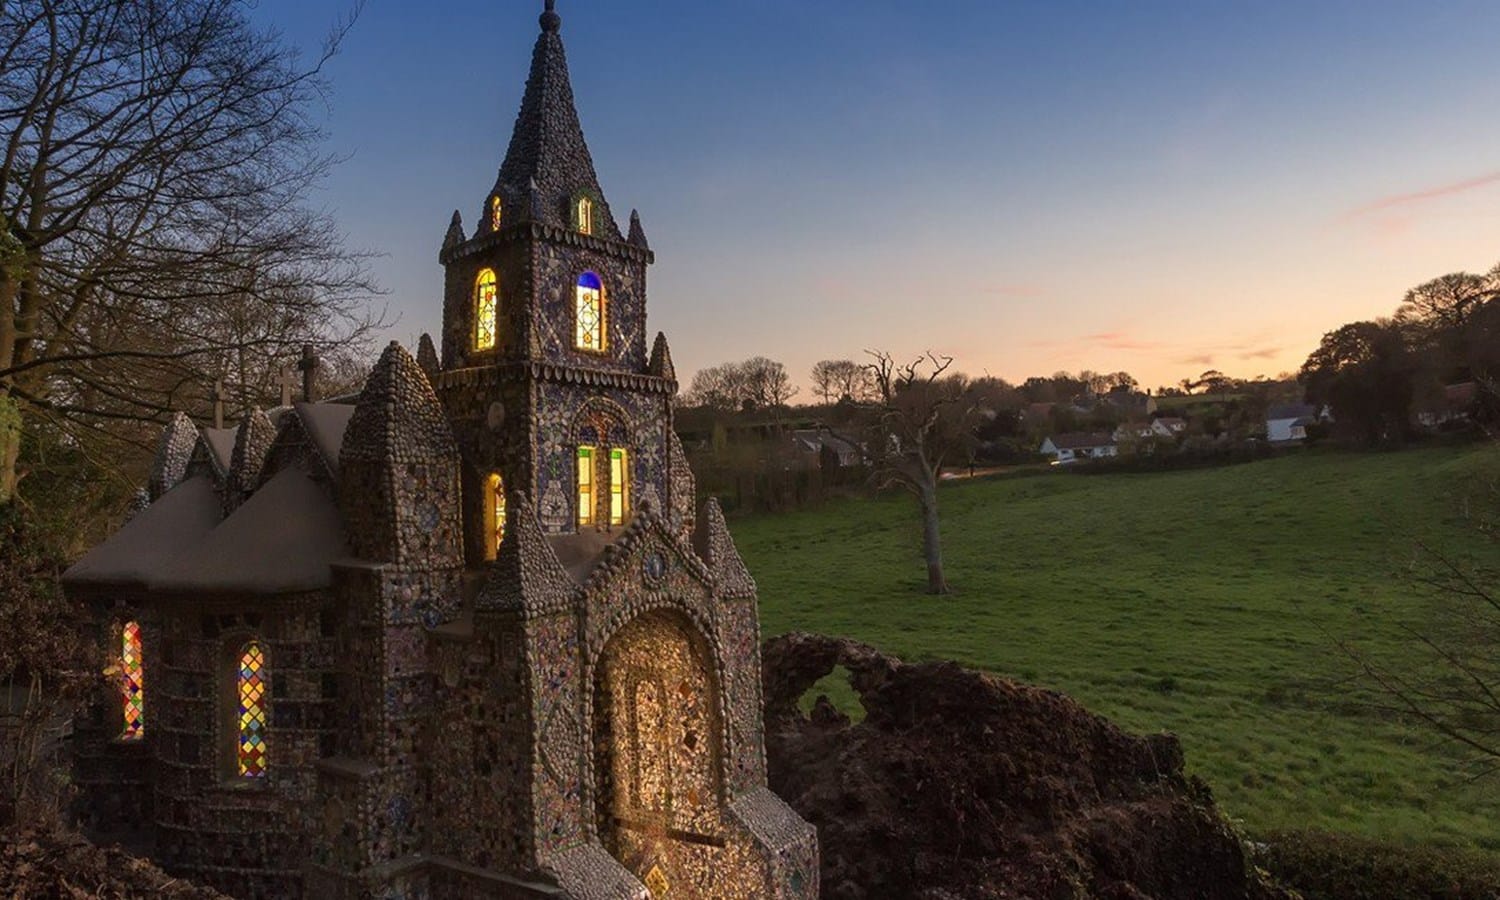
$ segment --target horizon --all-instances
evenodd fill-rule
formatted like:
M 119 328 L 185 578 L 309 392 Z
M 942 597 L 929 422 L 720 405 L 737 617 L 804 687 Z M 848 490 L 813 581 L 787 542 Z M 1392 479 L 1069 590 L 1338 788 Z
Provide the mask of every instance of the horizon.
M 1407 289 L 1451 271 L 1486 271 L 1500 259 L 1490 235 L 1500 232 L 1500 128 L 1481 114 L 1500 101 L 1500 72 L 1484 36 L 1500 25 L 1500 9 L 1459 2 L 1435 11 L 1339 2 L 1304 11 L 1286 3 L 1205 10 L 1177 1 L 1146 10 L 1007 8 L 965 0 L 914 11 L 894 2 L 799 4 L 776 0 L 736 9 L 669 0 L 631 6 L 564 0 L 558 4 L 580 116 L 616 220 L 638 207 L 659 260 L 649 273 L 650 328 L 667 332 L 684 389 L 697 369 L 761 355 L 783 362 L 807 400 L 812 363 L 875 349 L 954 356 L 956 370 L 1019 381 L 1063 370 L 1127 371 L 1153 390 L 1213 368 L 1241 378 L 1295 372 L 1324 334 L 1347 322 L 1392 315 Z M 438 330 L 442 279 L 436 251 L 454 207 L 470 226 L 506 150 L 543 4 L 525 0 L 498 9 L 468 0 L 431 3 L 418 21 L 396 5 L 369 4 L 326 72 L 333 89 L 327 122 L 332 151 L 349 156 L 313 203 L 329 208 L 353 247 L 385 253 L 371 267 L 397 320 L 381 337 L 409 344 Z M 263 4 L 251 16 L 312 53 L 347 1 Z

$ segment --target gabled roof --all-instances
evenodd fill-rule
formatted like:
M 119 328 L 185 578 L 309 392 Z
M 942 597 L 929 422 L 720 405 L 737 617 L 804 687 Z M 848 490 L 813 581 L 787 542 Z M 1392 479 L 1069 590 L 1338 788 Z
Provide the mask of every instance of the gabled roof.
M 355 409 L 353 405 L 342 403 L 309 403 L 297 402 L 295 410 L 307 434 L 325 463 L 330 474 L 337 478 L 339 470 L 339 457 L 347 427 Z
M 621 241 L 619 230 L 607 208 L 576 109 L 563 43 L 560 37 L 561 20 L 550 4 L 541 19 L 542 31 L 535 46 L 529 77 L 508 150 L 498 175 L 496 189 L 505 199 L 507 208 L 554 226 L 568 228 L 571 224 L 570 200 L 580 191 L 591 194 L 599 206 L 595 213 L 595 235 Z
M 89 552 L 63 574 L 63 583 L 74 585 L 143 586 L 185 548 L 194 545 L 212 530 L 222 519 L 222 507 L 213 479 L 206 475 L 197 475 L 182 482 L 143 510 L 109 538 Z
M 339 510 L 331 497 L 303 471 L 295 467 L 281 470 L 208 535 L 190 546 L 176 545 L 175 558 L 148 579 L 150 589 L 176 593 L 267 594 L 297 593 L 327 588 L 331 583 L 331 563 L 349 554 Z M 150 514 L 154 506 L 141 514 L 137 521 Z
M 1058 450 L 1073 450 L 1105 446 L 1114 446 L 1116 442 L 1112 435 L 1107 433 L 1069 433 L 1053 436 L 1049 439 Z
M 212 460 L 221 474 L 227 475 L 231 468 L 237 429 L 204 427 L 201 431 L 202 439 L 210 451 Z

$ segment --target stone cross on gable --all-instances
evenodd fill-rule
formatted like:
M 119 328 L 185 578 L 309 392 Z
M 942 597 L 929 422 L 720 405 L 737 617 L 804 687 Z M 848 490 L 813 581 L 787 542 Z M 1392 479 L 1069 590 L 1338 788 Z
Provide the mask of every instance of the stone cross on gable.
M 214 407 L 214 427 L 221 430 L 224 426 L 225 403 L 227 396 L 222 379 L 215 381 L 212 396 Z
M 291 366 L 282 366 L 279 371 L 278 383 L 281 389 L 280 398 L 280 406 L 284 408 L 291 406 L 293 401 L 294 378 Z
M 313 345 L 305 344 L 302 351 L 302 355 L 297 367 L 302 371 L 303 389 L 303 401 L 309 403 L 314 402 L 314 381 L 316 370 L 320 367 L 320 362 L 314 351 Z

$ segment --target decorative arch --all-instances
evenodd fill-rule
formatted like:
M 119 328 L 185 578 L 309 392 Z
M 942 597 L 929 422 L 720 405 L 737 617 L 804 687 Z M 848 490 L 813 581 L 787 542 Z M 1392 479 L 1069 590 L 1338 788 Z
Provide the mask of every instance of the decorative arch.
M 477 272 L 475 283 L 473 307 L 474 316 L 473 345 L 475 350 L 481 352 L 495 349 L 498 344 L 498 325 L 499 291 L 497 275 L 493 269 L 486 267 Z
M 702 844 L 723 845 L 721 813 L 725 801 L 727 748 L 722 705 L 723 676 L 706 631 L 690 612 L 664 602 L 630 617 L 603 642 L 591 672 L 590 732 L 596 826 L 606 849 L 640 878 L 670 885 L 686 882 L 689 848 Z
M 578 350 L 594 353 L 604 353 L 608 351 L 607 328 L 607 306 L 608 300 L 602 278 L 596 272 L 586 271 L 578 276 L 575 291 L 575 346 Z
M 142 647 L 141 629 L 139 621 L 131 620 L 120 624 L 120 659 L 119 663 L 120 695 L 122 714 L 122 729 L 119 736 L 120 740 L 135 741 L 144 738 L 145 718 L 144 671 Z
M 572 434 L 575 447 L 577 523 L 581 528 L 603 524 L 616 526 L 625 524 L 633 509 L 632 480 L 633 445 L 626 423 L 630 420 L 622 407 L 602 398 L 594 398 L 584 405 L 574 419 Z

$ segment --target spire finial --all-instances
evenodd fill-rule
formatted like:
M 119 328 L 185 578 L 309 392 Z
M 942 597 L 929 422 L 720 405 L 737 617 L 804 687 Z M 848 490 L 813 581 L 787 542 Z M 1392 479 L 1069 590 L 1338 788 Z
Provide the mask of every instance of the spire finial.
M 545 0 L 545 10 L 540 19 L 541 25 L 544 32 L 552 33 L 556 33 L 560 31 L 561 19 L 555 10 L 555 0 Z

